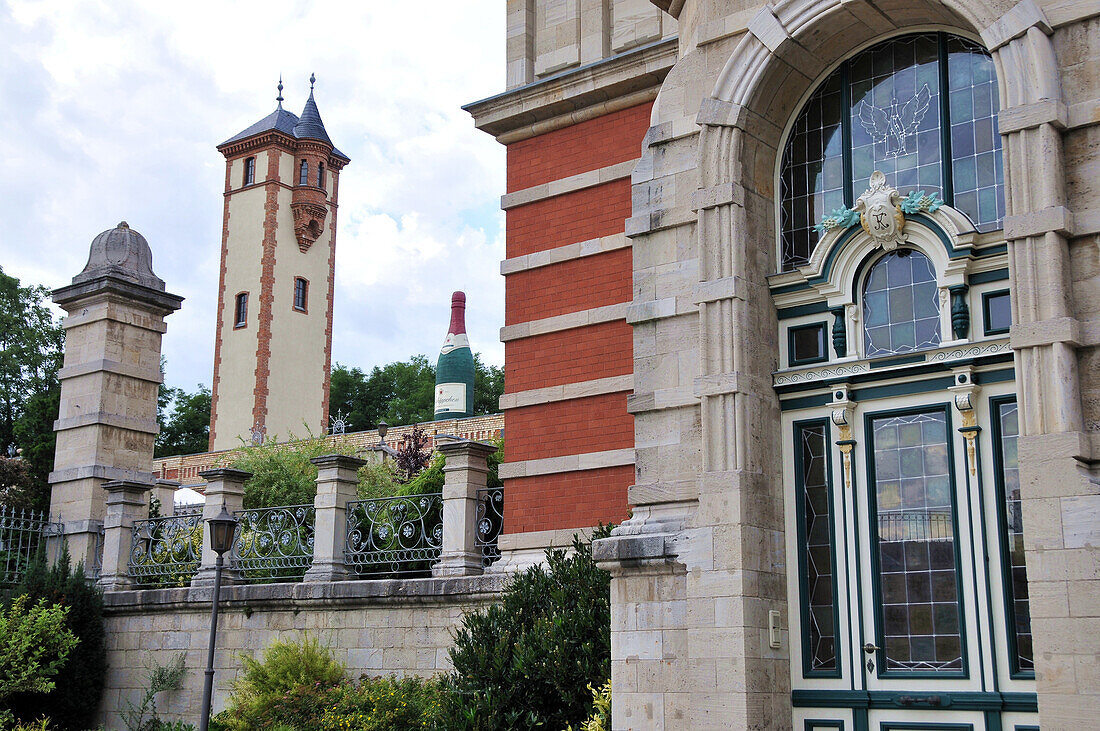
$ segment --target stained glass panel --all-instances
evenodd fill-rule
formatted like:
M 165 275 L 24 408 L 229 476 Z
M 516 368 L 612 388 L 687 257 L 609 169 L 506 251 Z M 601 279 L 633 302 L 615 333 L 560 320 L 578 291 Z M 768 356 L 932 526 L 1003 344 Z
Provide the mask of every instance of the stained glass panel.
M 993 62 L 983 49 L 971 42 L 957 37 L 948 37 L 948 90 L 951 127 L 952 167 L 954 206 L 970 217 L 980 232 L 999 229 L 1004 213 L 1003 168 L 1000 136 L 997 124 L 999 106 L 998 93 Z
M 864 286 L 863 307 L 865 342 L 865 356 L 870 357 L 909 352 L 938 345 L 940 341 L 940 319 L 936 279 L 931 263 L 925 255 L 915 250 L 899 249 L 886 255 L 872 266 Z
M 873 421 L 874 489 L 876 508 L 876 543 L 881 599 L 882 644 L 886 671 L 961 671 L 963 667 L 951 483 L 946 416 L 942 412 L 878 418 Z
M 934 33 L 904 37 L 874 46 L 851 59 L 849 72 L 852 158 L 852 199 L 856 198 L 868 188 L 870 174 L 877 169 L 883 172 L 889 184 L 903 191 L 922 189 L 927 193 L 942 192 L 939 62 L 937 37 Z
M 830 504 L 831 500 L 827 460 L 827 428 L 824 422 L 798 427 L 800 452 L 799 497 L 801 505 L 801 524 L 799 528 L 799 539 L 805 567 L 801 577 L 803 609 L 808 621 L 805 666 L 810 672 L 836 670 L 836 635 L 835 602 L 833 590 L 833 554 Z
M 835 209 L 850 204 L 867 188 L 870 174 L 877 169 L 886 174 L 887 181 L 904 195 L 921 189 L 927 194 L 938 193 L 970 217 L 981 232 L 999 228 L 1004 215 L 1003 164 L 997 118 L 999 107 L 994 66 L 986 50 L 968 40 L 940 33 L 924 33 L 899 37 L 871 47 L 841 64 L 812 94 L 796 119 L 784 148 L 780 177 L 780 269 L 786 272 L 807 263 L 820 236 L 815 226 Z
M 999 453 L 998 458 L 1004 503 L 1005 529 L 1008 563 L 1006 580 L 1009 602 L 1009 615 L 1015 635 L 1015 656 L 1012 660 L 1015 671 L 1034 671 L 1028 588 L 1023 543 L 1022 510 L 1017 454 L 1018 429 L 1018 407 L 1015 402 L 998 404 L 996 417 L 998 421 Z
M 796 120 L 789 142 L 785 149 L 780 185 L 783 204 L 781 208 L 781 224 L 784 257 L 783 268 L 789 269 L 806 264 L 819 236 L 814 226 L 826 213 L 844 205 L 843 187 L 844 183 L 841 124 L 841 78 L 834 74 L 812 96 Z

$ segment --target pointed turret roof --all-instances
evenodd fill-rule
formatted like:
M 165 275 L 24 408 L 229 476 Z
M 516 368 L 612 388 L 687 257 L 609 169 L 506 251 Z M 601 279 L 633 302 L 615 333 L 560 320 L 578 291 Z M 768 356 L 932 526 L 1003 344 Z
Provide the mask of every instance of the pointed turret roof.
M 277 109 L 263 119 L 225 141 L 218 148 L 270 131 L 278 131 L 298 139 L 318 140 L 333 146 L 332 155 L 348 163 L 351 159 L 335 148 L 325 129 L 314 98 L 313 87 L 315 77 L 311 75 L 311 86 L 309 96 L 300 117 L 282 108 L 282 84 L 280 79 L 278 103 Z

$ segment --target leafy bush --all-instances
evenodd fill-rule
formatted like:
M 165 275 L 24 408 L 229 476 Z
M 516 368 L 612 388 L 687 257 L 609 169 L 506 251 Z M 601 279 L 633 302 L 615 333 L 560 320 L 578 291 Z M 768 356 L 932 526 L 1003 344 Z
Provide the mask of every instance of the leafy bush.
M 14 716 L 6 702 L 16 693 L 48 693 L 56 687 L 54 679 L 71 651 L 78 643 L 76 636 L 66 628 L 65 622 L 69 609 L 49 602 L 43 598 L 31 604 L 30 598 L 25 593 L 15 598 L 6 609 L 0 612 L 0 705 L 0 726 L 10 723 Z
M 335 442 L 332 438 L 315 437 L 311 434 L 307 438 L 291 442 L 277 443 L 274 436 L 260 445 L 245 445 L 229 466 L 250 472 L 253 476 L 245 483 L 244 504 L 245 509 L 290 505 L 313 504 L 316 493 L 317 467 L 310 462 L 312 458 L 332 454 L 354 454 L 354 446 Z
M 12 698 L 9 704 L 18 719 L 28 721 L 47 716 L 58 731 L 83 731 L 93 726 L 95 713 L 103 690 L 106 670 L 106 649 L 102 593 L 86 579 L 82 564 L 71 570 L 68 549 L 64 547 L 57 563 L 49 569 L 42 553 L 31 564 L 21 583 L 15 588 L 15 595 L 26 594 L 30 601 L 44 600 L 68 608 L 65 625 L 79 640 L 55 679 L 57 687 L 47 693 L 22 693 Z
M 611 731 L 611 703 L 612 685 L 609 678 L 598 690 L 590 684 L 588 688 L 592 694 L 592 710 L 589 716 L 579 727 L 579 731 Z M 568 726 L 566 731 L 573 731 L 572 726 Z
M 504 593 L 500 604 L 465 616 L 450 654 L 454 669 L 451 681 L 457 700 L 452 701 L 450 727 L 480 730 L 534 727 L 561 728 L 584 721 L 591 707 L 590 684 L 602 683 L 610 674 L 610 576 L 595 565 L 590 544 L 574 536 L 573 553 L 551 548 L 546 551 L 546 567 L 534 566 L 513 578 Z M 592 538 L 607 537 L 611 526 L 599 526 Z
M 320 719 L 325 707 L 324 696 L 327 690 L 341 683 L 345 677 L 345 666 L 334 659 L 331 649 L 322 645 L 315 637 L 304 635 L 297 641 L 277 641 L 264 650 L 261 661 L 244 654 L 239 656 L 243 664 L 242 672 L 234 683 L 227 710 L 218 716 L 219 722 L 232 731 L 245 731 L 256 728 L 269 728 L 279 722 L 292 724 L 301 720 L 299 713 L 306 718 Z
M 442 722 L 444 684 L 441 680 L 412 677 L 402 678 L 390 676 L 377 678 L 362 677 L 358 686 L 348 683 L 334 688 L 329 696 L 329 704 L 321 717 L 319 728 L 325 731 L 381 731 L 443 728 Z

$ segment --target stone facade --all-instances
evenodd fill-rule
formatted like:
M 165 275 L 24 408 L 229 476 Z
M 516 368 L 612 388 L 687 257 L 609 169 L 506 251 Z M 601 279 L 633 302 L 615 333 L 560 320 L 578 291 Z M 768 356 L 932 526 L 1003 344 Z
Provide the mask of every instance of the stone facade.
M 834 721 L 868 729 L 903 722 L 961 722 L 988 728 L 1089 727 L 1100 710 L 1097 649 L 1088 638 L 1100 636 L 1100 617 L 1092 600 L 1100 573 L 1097 480 L 1100 440 L 1096 419 L 1100 208 L 1094 185 L 1100 112 L 1100 43 L 1096 4 L 1072 2 L 734 2 L 668 0 L 653 3 L 677 20 L 678 39 L 585 59 L 584 10 L 601 4 L 605 20 L 630 3 L 509 2 L 508 93 L 468 106 L 480 127 L 513 149 L 604 119 L 655 90 L 651 117 L 631 173 L 631 210 L 622 230 L 632 258 L 632 297 L 620 315 L 634 328 L 629 410 L 633 415 L 632 517 L 595 550 L 612 574 L 614 728 L 837 728 Z M 809 298 L 779 312 L 780 289 L 806 280 L 777 272 L 781 153 L 807 97 L 842 61 L 884 39 L 928 29 L 946 30 L 981 46 L 992 57 L 998 84 L 1006 211 L 1002 228 L 973 238 L 966 271 L 971 283 L 1000 281 L 1012 294 L 1011 364 L 1020 411 L 1019 460 L 1023 530 L 1035 660 L 1034 681 L 989 668 L 988 654 L 970 685 L 988 705 L 956 695 L 949 713 L 941 696 L 898 694 L 896 682 L 861 668 L 865 655 L 855 648 L 843 679 L 862 700 L 845 711 L 806 709 L 825 681 L 807 680 L 792 661 L 799 583 L 787 411 L 776 373 L 787 369 L 784 317 L 823 311 Z M 955 438 L 959 473 L 988 471 L 997 454 L 989 419 L 939 386 L 966 429 Z M 844 415 L 870 416 L 838 371 L 819 386 L 822 409 L 832 397 L 842 444 L 833 457 L 834 475 L 861 465 Z M 991 572 L 966 569 L 964 587 L 975 592 L 972 628 L 1003 651 L 1004 630 L 994 618 L 999 600 L 979 590 L 998 581 Z M 505 274 L 522 270 L 531 251 L 513 251 L 515 211 L 570 195 L 572 180 L 504 197 L 510 235 Z M 577 241 L 552 239 L 580 214 L 557 218 L 547 208 L 540 262 L 568 257 Z M 942 308 L 981 307 L 980 298 L 945 288 Z M 996 533 L 995 508 L 988 501 L 968 531 Z M 974 366 L 987 396 L 999 394 L 992 366 L 980 358 Z M 574 327 L 616 317 L 605 307 L 567 320 Z M 514 326 L 509 312 L 502 340 L 530 335 L 535 323 Z M 895 393 L 913 392 L 914 374 L 890 381 Z M 565 446 L 538 456 L 551 466 L 571 453 Z M 617 234 L 610 229 L 581 247 L 591 252 Z M 566 489 L 565 475 L 552 473 L 542 490 Z M 577 181 L 605 173 L 571 170 Z M 675 58 L 666 63 L 659 49 L 673 45 Z M 903 713 L 904 704 L 940 709 Z M 607 188 L 596 198 L 618 200 Z M 533 401 L 553 403 L 541 390 Z M 639 20 L 636 32 L 655 32 Z
M 333 648 L 336 659 L 347 665 L 349 677 L 386 674 L 428 676 L 450 669 L 448 652 L 453 644 L 452 635 L 464 612 L 484 607 L 500 593 L 501 577 L 440 578 L 379 581 L 347 581 L 334 584 L 289 584 L 223 587 L 215 662 L 214 712 L 224 709 L 232 682 L 241 669 L 240 653 L 256 657 L 275 640 L 295 639 L 305 632 Z M 108 728 L 124 728 L 121 713 L 127 702 L 138 704 L 147 685 L 146 675 L 153 662 L 164 665 L 183 652 L 188 670 L 182 690 L 158 696 L 158 710 L 165 719 L 193 722 L 199 716 L 210 623 L 210 589 L 182 589 L 112 592 L 105 595 L 108 666 L 101 721 Z

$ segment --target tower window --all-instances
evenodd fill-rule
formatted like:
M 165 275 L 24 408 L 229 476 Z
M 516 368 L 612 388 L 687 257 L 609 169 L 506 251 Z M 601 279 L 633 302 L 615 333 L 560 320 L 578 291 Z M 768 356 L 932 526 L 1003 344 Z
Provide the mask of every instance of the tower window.
M 322 189 L 325 189 L 325 171 L 323 163 L 319 163 L 318 167 L 317 180 L 317 186 Z
M 299 174 L 299 185 L 308 185 L 308 175 L 309 169 L 307 161 L 303 159 L 300 163 Z
M 238 328 L 245 327 L 247 323 L 247 310 L 248 292 L 241 292 L 236 295 L 235 306 L 234 328 Z
M 248 157 L 244 163 L 244 174 L 243 185 L 247 186 L 255 183 L 255 157 Z
M 308 300 L 308 289 L 309 281 L 300 277 L 296 277 L 294 284 L 294 309 L 303 312 L 307 312 Z

